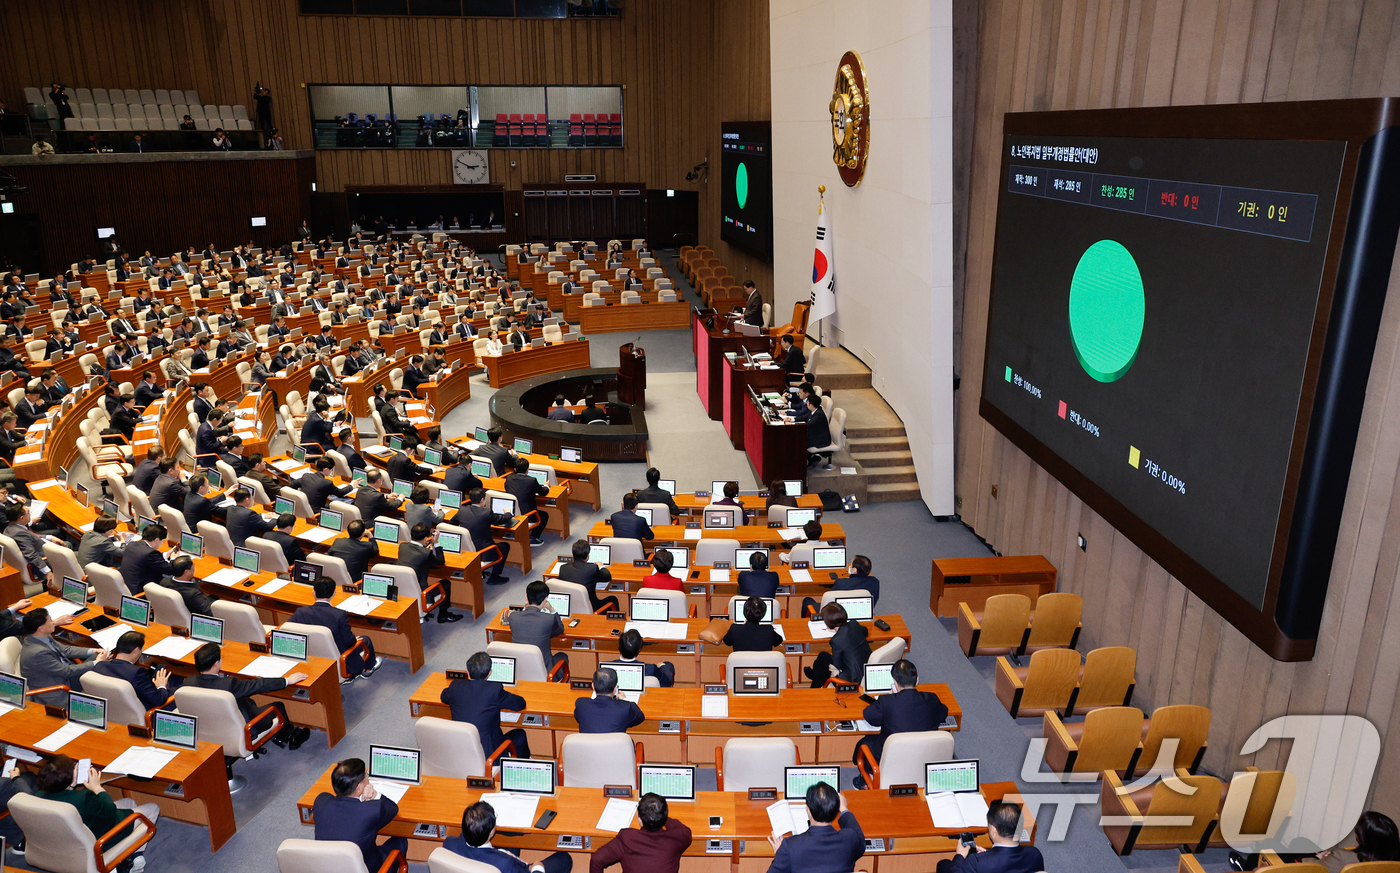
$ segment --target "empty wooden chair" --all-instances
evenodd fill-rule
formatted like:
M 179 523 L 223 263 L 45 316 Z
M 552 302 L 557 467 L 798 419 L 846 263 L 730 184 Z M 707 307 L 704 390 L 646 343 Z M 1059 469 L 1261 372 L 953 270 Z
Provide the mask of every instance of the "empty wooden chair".
M 1049 711 L 1068 712 L 1079 678 L 1080 658 L 1076 651 L 1069 649 L 1045 649 L 1032 654 L 1029 667 L 1013 667 L 1006 657 L 998 657 L 995 684 L 997 697 L 1013 717 L 1037 716 Z
M 958 637 L 960 646 L 967 656 L 1012 654 L 1020 651 L 1025 642 L 1028 631 L 1031 606 L 1030 598 L 1019 593 L 989 596 L 981 613 L 974 612 L 967 603 L 959 603 Z
M 1268 840 L 1274 838 L 1290 816 L 1296 792 L 1296 777 L 1282 770 L 1263 770 L 1249 765 L 1243 772 L 1236 772 L 1222 793 L 1215 831 L 1208 845 L 1216 847 L 1228 847 L 1230 839 Z
M 1099 707 L 1126 706 L 1131 704 L 1135 686 L 1136 651 L 1130 647 L 1115 646 L 1098 648 L 1089 652 L 1081 669 L 1079 683 L 1070 714 L 1083 714 Z
M 1143 733 L 1143 749 L 1132 775 L 1144 773 L 1153 767 L 1159 756 L 1164 741 L 1173 739 L 1177 741 L 1172 767 L 1195 773 L 1208 747 L 1207 740 L 1211 719 L 1211 711 L 1202 705 L 1180 704 L 1161 707 L 1154 711 Z
M 1075 648 L 1082 628 L 1081 620 L 1083 601 L 1081 595 L 1065 592 L 1052 592 L 1039 596 L 1032 611 L 1029 633 L 1020 653 L 1026 653 L 1054 647 Z
M 1144 717 L 1141 710 L 1130 706 L 1100 708 L 1090 712 L 1082 722 L 1064 723 L 1056 712 L 1046 712 L 1043 716 L 1043 736 L 1046 741 L 1044 758 L 1051 771 L 1059 774 L 1080 773 L 1101 773 L 1108 770 L 1124 773 L 1135 766 L 1141 751 L 1141 742 Z
M 1103 825 L 1105 835 L 1118 855 L 1129 855 L 1135 848 L 1166 849 L 1186 845 L 1196 851 L 1204 851 L 1216 824 L 1222 787 L 1221 781 L 1215 777 L 1192 775 L 1184 770 L 1178 770 L 1174 781 L 1159 780 L 1145 788 L 1129 792 L 1117 774 L 1106 770 L 1101 785 L 1101 808 L 1104 819 L 1128 822 Z M 1169 817 L 1189 823 L 1167 825 L 1148 823 L 1147 818 Z M 1175 781 L 1195 791 L 1190 794 L 1180 793 Z

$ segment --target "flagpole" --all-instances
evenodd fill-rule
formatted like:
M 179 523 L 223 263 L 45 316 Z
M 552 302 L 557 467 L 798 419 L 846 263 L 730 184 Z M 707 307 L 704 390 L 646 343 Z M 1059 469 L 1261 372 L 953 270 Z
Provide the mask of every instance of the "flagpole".
M 819 215 L 821 215 L 824 207 L 824 196 L 825 186 L 823 184 L 818 186 L 819 194 Z M 819 346 L 824 346 L 824 323 L 818 323 L 819 335 L 818 340 Z

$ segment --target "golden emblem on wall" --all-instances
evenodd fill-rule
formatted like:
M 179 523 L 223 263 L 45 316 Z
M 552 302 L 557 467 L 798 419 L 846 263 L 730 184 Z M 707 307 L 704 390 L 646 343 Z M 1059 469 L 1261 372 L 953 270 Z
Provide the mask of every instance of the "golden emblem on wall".
M 868 161 L 870 106 L 863 62 L 856 51 L 847 51 L 839 62 L 829 109 L 831 118 L 833 145 L 833 159 L 845 184 L 850 188 L 859 185 Z

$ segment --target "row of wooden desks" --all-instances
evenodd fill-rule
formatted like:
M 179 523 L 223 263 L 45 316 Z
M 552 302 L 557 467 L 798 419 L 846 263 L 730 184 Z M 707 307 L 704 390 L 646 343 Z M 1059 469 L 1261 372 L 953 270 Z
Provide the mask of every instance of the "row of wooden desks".
M 662 546 L 687 548 L 693 550 L 701 539 L 726 539 L 737 540 L 743 548 L 755 547 L 776 548 L 782 546 L 785 542 L 779 529 L 756 525 L 744 525 L 729 529 L 705 529 L 673 524 L 651 526 L 655 538 L 644 543 L 648 547 Z M 836 523 L 823 523 L 820 540 L 836 545 L 843 545 L 846 539 L 843 527 Z M 590 542 L 598 542 L 613 535 L 611 526 L 605 522 L 597 522 L 588 532 Z
M 776 696 L 727 695 L 727 714 L 721 717 L 704 717 L 701 687 L 646 688 L 638 703 L 647 720 L 627 733 L 645 741 L 646 760 L 656 763 L 713 765 L 716 747 L 735 737 L 786 737 L 794 740 L 803 763 L 850 764 L 858 740 L 865 735 L 857 725 L 865 706 L 856 693 L 837 693 L 834 688 L 785 688 Z M 512 690 L 527 701 L 519 721 L 503 721 L 503 728 L 523 727 L 534 757 L 558 758 L 564 737 L 579 730 L 573 715 L 575 700 L 592 692 L 572 689 L 569 683 L 519 682 Z M 450 709 L 441 702 L 441 693 L 450 684 L 445 673 L 431 673 L 409 697 L 410 715 L 451 718 Z M 960 730 L 963 711 L 946 684 L 920 684 L 919 689 L 934 692 L 950 710 L 946 730 Z
M 668 813 L 691 829 L 692 840 L 680 869 L 697 873 L 765 871 L 774 853 L 767 839 L 773 830 L 766 809 L 773 801 L 750 801 L 746 792 L 697 792 L 694 802 L 670 801 Z M 913 796 L 890 797 L 887 791 L 843 791 L 848 806 L 868 841 L 881 840 L 884 845 L 867 843 L 867 853 L 857 868 L 878 873 L 903 873 L 932 870 L 938 860 L 954 854 L 962 828 L 935 827 L 922 791 Z M 519 849 L 526 863 L 535 863 L 557 849 L 563 835 L 586 838 L 582 848 L 570 850 L 575 870 L 586 869 L 591 855 L 616 834 L 596 828 L 608 800 L 600 789 L 559 787 L 554 795 L 539 798 L 537 815 L 549 810 L 557 814 L 546 831 L 530 828 L 500 829 L 491 844 Z M 463 780 L 430 776 L 404 793 L 396 818 L 379 831 L 382 835 L 407 837 L 409 859 L 420 863 L 449 836 L 459 835 L 463 811 L 487 792 L 467 788 Z M 297 800 L 300 819 L 304 825 L 314 824 L 313 805 L 319 794 L 331 792 L 331 767 Z M 988 803 L 1018 794 L 1015 782 L 983 783 L 981 792 Z M 1023 822 L 1026 843 L 1033 843 L 1037 823 L 1026 813 Z M 436 826 L 433 837 L 414 832 L 419 824 Z M 977 828 L 979 846 L 991 846 L 982 828 Z M 712 815 L 722 819 L 718 829 L 708 827 Z
M 520 454 L 532 464 L 552 467 L 558 480 L 566 480 L 571 484 L 570 502 L 587 502 L 595 511 L 602 508 L 599 469 L 598 463 L 585 461 L 575 462 L 564 461 L 552 455 L 538 454 Z M 457 448 L 471 451 L 481 444 L 475 440 L 465 436 L 452 439 L 450 443 Z
M 549 344 L 539 348 L 530 348 L 501 355 L 485 355 L 481 359 L 487 369 L 489 385 L 495 389 L 531 377 L 552 373 L 578 369 L 588 369 L 591 365 L 589 342 L 585 337 L 575 341 Z

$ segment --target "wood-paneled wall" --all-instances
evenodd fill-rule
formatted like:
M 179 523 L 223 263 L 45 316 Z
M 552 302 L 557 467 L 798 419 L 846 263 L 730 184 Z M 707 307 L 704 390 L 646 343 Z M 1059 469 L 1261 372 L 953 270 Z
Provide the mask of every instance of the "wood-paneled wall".
M 1400 303 L 1399 292 L 1386 310 L 1376 351 L 1316 656 L 1310 663 L 1275 663 L 977 415 L 985 340 L 1003 112 L 1014 111 L 1391 96 L 1400 93 L 1400 6 L 1393 0 L 985 0 L 979 8 L 976 80 L 962 85 L 976 93 L 960 123 L 973 125 L 973 149 L 957 172 L 969 175 L 966 282 L 961 290 L 963 332 L 959 405 L 958 487 L 962 516 L 1002 553 L 1044 553 L 1058 566 L 1062 590 L 1079 592 L 1086 598 L 1086 646 L 1129 645 L 1138 650 L 1138 698 L 1144 708 L 1187 702 L 1209 705 L 1213 713 L 1207 769 L 1226 773 L 1248 762 L 1235 755 L 1242 742 L 1261 724 L 1284 713 L 1354 713 L 1369 718 L 1386 740 L 1374 793 L 1374 806 L 1393 816 L 1400 812 L 1400 781 L 1392 778 L 1400 759 L 1400 597 L 1393 597 L 1400 561 Z M 1265 767 L 1281 762 L 1281 743 L 1271 743 L 1254 758 Z M 1075 544 L 1080 532 L 1089 542 L 1084 553 Z M 1390 287 L 1400 292 L 1400 269 Z

